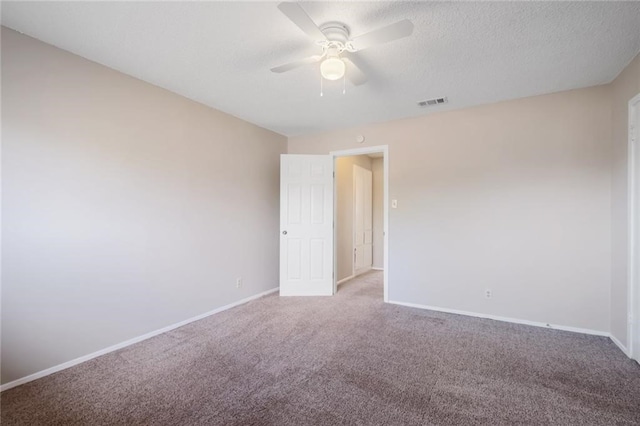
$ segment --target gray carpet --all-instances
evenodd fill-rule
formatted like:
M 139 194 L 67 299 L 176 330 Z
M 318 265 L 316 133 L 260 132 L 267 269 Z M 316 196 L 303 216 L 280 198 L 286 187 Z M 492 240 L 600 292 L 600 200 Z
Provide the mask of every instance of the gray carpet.
M 200 424 L 243 425 L 512 425 L 520 424 L 591 425 L 640 425 L 640 366 L 626 358 L 609 339 L 382 304 L 381 273 L 371 273 L 341 286 L 338 294 L 331 298 L 284 298 L 268 296 L 47 377 L 4 392 L 1 397 L 1 425 L 24 424 L 94 425 L 109 424 L 185 425 Z

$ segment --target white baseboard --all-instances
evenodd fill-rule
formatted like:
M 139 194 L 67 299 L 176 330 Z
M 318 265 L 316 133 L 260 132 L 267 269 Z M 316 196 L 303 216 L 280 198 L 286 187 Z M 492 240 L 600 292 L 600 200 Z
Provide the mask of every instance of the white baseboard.
M 527 325 L 545 328 L 579 333 L 593 335 L 608 337 L 612 337 L 609 332 L 573 327 L 526 320 L 478 313 L 445 308 L 403 302 L 389 301 L 388 303 L 409 307 L 429 310 L 441 312 L 468 316 L 495 320 L 505 322 Z
M 372 271 L 370 270 L 383 271 L 383 268 L 369 267 L 371 268 L 364 269 L 360 271 L 338 281 L 336 284 L 339 285 L 352 279 L 363 274 Z
M 612 341 L 627 357 L 631 357 L 630 351 L 629 351 L 627 347 L 622 344 L 616 337 L 611 334 L 609 336 Z
M 351 275 L 338 281 L 336 284 L 339 285 L 343 284 L 343 283 L 348 281 L 356 277 L 354 276 L 356 275 Z
M 207 317 L 246 303 L 259 298 L 278 291 L 278 288 L 275 288 L 240 300 L 188 319 L 148 333 L 111 346 L 98 351 L 46 369 L 7 383 L 0 386 L 0 392 L 7 390 L 12 388 L 55 373 L 106 354 L 140 342 L 153 337 Z
M 361 269 L 357 271 L 355 271 L 353 277 L 356 277 L 364 274 L 369 272 L 374 268 L 370 267 L 366 267 L 366 268 Z
M 278 291 L 278 287 L 243 299 L 188 319 L 131 339 L 61 364 L 32 374 L 5 384 L 0 385 L 1 392 L 52 374 L 109 353 L 126 347 L 207 317 L 243 304 Z M 404 302 L 391 301 L 387 303 L 408 307 L 489 319 L 506 322 L 586 334 L 609 337 L 613 342 L 625 355 L 629 356 L 628 349 L 616 338 L 608 332 L 565 326 L 544 323 L 471 312 Z M 351 276 L 338 281 L 338 285 L 355 277 Z

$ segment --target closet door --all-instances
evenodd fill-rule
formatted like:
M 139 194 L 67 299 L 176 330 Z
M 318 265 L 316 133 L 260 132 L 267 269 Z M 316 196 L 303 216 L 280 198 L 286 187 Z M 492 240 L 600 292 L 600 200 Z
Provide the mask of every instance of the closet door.
M 373 248 L 372 211 L 372 172 L 354 164 L 354 166 L 354 239 L 354 273 L 357 275 L 367 271 L 372 267 Z

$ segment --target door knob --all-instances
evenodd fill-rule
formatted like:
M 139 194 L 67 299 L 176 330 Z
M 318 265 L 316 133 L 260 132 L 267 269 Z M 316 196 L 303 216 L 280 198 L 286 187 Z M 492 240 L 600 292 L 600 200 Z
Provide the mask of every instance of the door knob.
M 287 235 L 287 231 L 285 229 L 282 233 L 283 235 Z

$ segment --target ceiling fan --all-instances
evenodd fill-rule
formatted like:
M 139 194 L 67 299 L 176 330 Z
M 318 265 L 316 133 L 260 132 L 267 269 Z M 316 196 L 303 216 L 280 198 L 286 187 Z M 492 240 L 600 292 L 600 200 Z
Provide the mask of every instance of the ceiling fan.
M 321 76 L 328 80 L 337 80 L 341 78 L 347 78 L 355 85 L 361 85 L 367 81 L 367 77 L 361 69 L 355 65 L 352 59 L 354 54 L 367 48 L 403 38 L 412 34 L 414 26 L 410 20 L 406 19 L 359 36 L 352 39 L 348 28 L 345 24 L 338 22 L 330 22 L 320 26 L 316 25 L 313 21 L 299 4 L 290 2 L 283 2 L 278 5 L 279 10 L 310 37 L 322 48 L 322 53 L 300 60 L 272 68 L 271 71 L 275 73 L 283 73 L 299 67 L 316 63 L 322 61 L 320 65 Z

